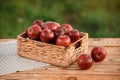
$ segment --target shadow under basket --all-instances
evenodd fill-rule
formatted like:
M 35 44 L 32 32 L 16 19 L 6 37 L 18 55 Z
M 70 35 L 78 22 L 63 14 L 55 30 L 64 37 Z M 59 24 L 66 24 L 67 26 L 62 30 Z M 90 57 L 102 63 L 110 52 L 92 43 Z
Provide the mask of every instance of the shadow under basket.
M 18 55 L 19 55 L 26 58 L 34 60 L 48 63 L 59 66 L 64 67 L 66 67 L 75 62 L 81 53 L 87 53 L 88 49 L 88 33 L 85 33 L 81 32 L 82 36 L 80 39 L 70 45 L 71 46 L 65 47 L 61 46 L 57 46 L 53 44 L 45 43 L 40 41 L 32 40 L 28 38 L 27 38 L 25 33 L 23 33 L 17 36 L 17 45 Z

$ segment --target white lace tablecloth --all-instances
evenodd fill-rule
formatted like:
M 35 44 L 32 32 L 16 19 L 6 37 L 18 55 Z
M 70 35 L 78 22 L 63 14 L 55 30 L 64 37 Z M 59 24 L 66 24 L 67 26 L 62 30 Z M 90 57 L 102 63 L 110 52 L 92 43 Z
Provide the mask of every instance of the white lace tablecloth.
M 31 69 L 38 68 L 50 65 L 50 64 L 45 63 L 41 62 L 39 62 L 32 60 L 20 57 L 21 56 L 17 55 L 17 44 L 16 40 L 12 40 L 14 41 L 2 42 L 0 42 L 0 75 L 3 75 L 16 72 L 17 71 L 22 71 Z

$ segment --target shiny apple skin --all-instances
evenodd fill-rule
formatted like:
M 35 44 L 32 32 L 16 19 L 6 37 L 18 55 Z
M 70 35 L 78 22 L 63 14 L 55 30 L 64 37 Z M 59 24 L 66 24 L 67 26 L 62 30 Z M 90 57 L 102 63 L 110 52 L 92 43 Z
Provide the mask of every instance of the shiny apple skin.
M 77 63 L 78 61 L 78 66 L 81 67 L 79 68 L 83 70 L 88 69 L 92 67 L 93 63 L 92 57 L 88 54 L 81 54 L 78 58 Z
M 56 41 L 56 45 L 61 46 L 62 46 L 66 47 L 70 45 L 71 43 L 70 37 L 67 35 L 61 35 L 57 37 Z
M 53 31 L 54 31 L 61 26 L 60 25 L 60 24 L 56 22 L 48 21 L 44 23 L 43 22 L 42 28 L 47 28 Z
M 73 27 L 69 24 L 63 24 L 59 27 L 62 28 L 65 32 L 65 34 L 69 34 L 67 33 L 73 29 Z
M 33 25 L 27 28 L 26 33 L 29 38 L 33 40 L 39 39 L 39 35 L 42 30 L 42 28 L 35 24 L 36 25 Z
M 54 31 L 56 32 L 54 32 L 57 37 L 61 35 L 64 35 L 65 33 L 65 31 L 63 29 L 59 28 L 56 30 Z
M 98 47 L 94 47 L 91 52 L 91 55 L 94 61 L 98 62 L 102 61 L 106 58 L 106 54 L 107 54 L 105 49 L 103 47 L 97 46 Z
M 74 29 L 70 31 L 69 30 L 68 34 L 70 37 L 72 42 L 74 42 L 80 39 L 81 34 L 80 34 L 79 30 L 75 29 Z
M 46 42 L 46 43 L 51 42 L 54 38 L 55 36 L 52 30 L 48 29 L 43 29 L 40 34 L 40 37 L 41 41 Z
M 36 24 L 40 26 L 41 27 L 42 27 L 43 21 L 41 20 L 34 20 L 33 23 L 33 25 Z

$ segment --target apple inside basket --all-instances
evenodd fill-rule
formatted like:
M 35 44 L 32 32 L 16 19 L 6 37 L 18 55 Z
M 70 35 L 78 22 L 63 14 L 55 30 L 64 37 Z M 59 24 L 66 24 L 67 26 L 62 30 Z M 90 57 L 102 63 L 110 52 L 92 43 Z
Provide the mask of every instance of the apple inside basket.
M 54 45 L 55 44 L 45 43 L 40 41 L 32 40 L 27 37 L 25 33 L 23 33 L 17 36 L 17 43 L 18 55 L 19 55 L 26 58 L 34 60 L 48 63 L 53 64 L 59 66 L 66 67 L 75 62 L 81 53 L 87 53 L 88 49 L 88 33 L 81 32 L 82 37 L 78 40 L 71 44 L 67 47 Z

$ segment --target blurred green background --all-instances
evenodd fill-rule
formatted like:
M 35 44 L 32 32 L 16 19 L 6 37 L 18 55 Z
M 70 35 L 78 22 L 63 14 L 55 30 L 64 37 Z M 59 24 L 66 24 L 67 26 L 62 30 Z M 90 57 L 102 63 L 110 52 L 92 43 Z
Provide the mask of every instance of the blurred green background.
M 16 36 L 26 30 L 27 27 L 30 26 L 35 19 L 41 19 L 44 21 L 55 21 L 61 23 L 59 24 L 67 23 L 71 24 L 73 27 L 79 29 L 80 31 L 89 33 L 89 37 L 94 37 L 98 38 L 103 37 L 120 37 L 120 0 L 0 0 L 0 38 L 16 38 Z

